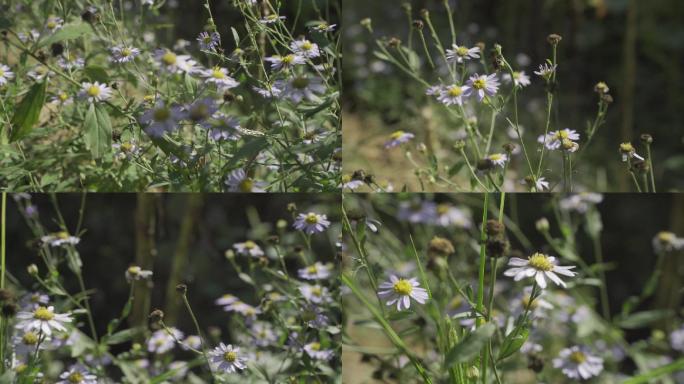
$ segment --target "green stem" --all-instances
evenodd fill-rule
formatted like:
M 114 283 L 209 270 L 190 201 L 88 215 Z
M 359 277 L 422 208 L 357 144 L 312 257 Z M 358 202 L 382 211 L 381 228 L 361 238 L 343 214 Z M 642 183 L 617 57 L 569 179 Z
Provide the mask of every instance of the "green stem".
M 486 262 L 486 246 L 485 242 L 487 237 L 485 231 L 487 219 L 489 200 L 489 193 L 485 193 L 483 208 L 482 223 L 481 225 L 480 238 L 481 243 L 480 250 L 478 284 L 477 301 L 477 309 L 481 314 L 484 310 L 484 286 Z M 486 349 L 482 354 L 480 362 L 481 368 L 482 382 L 485 383 L 487 374 Z M 476 323 L 476 328 L 482 325 L 484 321 L 484 317 L 478 317 Z
M 599 275 L 600 273 L 601 283 L 600 291 L 601 297 L 602 313 L 605 319 L 609 321 L 611 320 L 609 300 L 607 289 L 607 282 L 603 265 L 604 261 L 603 260 L 602 245 L 601 247 L 600 239 L 597 234 L 593 239 L 593 243 L 594 251 L 597 263 L 600 264 Z
M 654 172 L 652 158 L 650 144 L 646 144 L 646 147 L 648 159 L 648 164 L 650 175 L 651 188 L 651 192 L 656 193 L 656 188 L 654 178 Z
M 183 293 L 182 296 L 183 302 L 190 315 L 192 319 L 201 343 L 201 348 L 202 354 L 206 360 L 208 367 L 213 379 L 216 380 L 208 355 L 207 355 L 205 342 L 197 319 L 191 307 L 187 297 L 186 293 Z
M 6 207 L 7 193 L 3 191 L 2 196 L 1 217 L 0 240 L 0 290 L 5 288 L 6 258 Z M 0 316 L 0 374 L 4 373 L 5 369 L 5 320 L 4 316 Z

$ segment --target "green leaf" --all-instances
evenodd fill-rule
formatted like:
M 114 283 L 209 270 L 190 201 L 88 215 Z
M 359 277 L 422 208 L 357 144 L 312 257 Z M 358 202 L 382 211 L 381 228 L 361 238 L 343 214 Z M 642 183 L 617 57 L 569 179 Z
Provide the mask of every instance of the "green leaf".
M 87 77 L 92 81 L 96 81 L 101 83 L 105 83 L 109 82 L 109 76 L 106 71 L 104 67 L 92 65 L 85 67 L 84 71 Z
M 18 140 L 28 135 L 39 119 L 41 110 L 45 100 L 47 84 L 47 78 L 41 83 L 37 83 L 32 86 L 28 93 L 19 104 L 12 119 L 11 124 L 13 128 L 10 137 L 11 142 Z
M 79 22 L 65 25 L 59 30 L 52 35 L 45 39 L 40 42 L 39 47 L 47 46 L 52 44 L 58 42 L 75 39 L 84 35 L 91 32 L 91 28 L 88 24 Z
M 466 362 L 471 360 L 477 356 L 495 331 L 495 324 L 488 323 L 478 328 L 473 332 L 467 335 L 457 344 L 448 351 L 445 360 L 445 366 L 450 367 L 454 364 Z
M 239 35 L 237 31 L 234 27 L 231 27 L 231 31 L 234 39 L 235 41 L 236 47 L 239 47 L 240 43 Z
M 505 337 L 498 355 L 497 360 L 501 360 L 506 358 L 512 355 L 518 351 L 523 345 L 526 341 L 529 335 L 529 330 L 525 327 L 520 328 L 516 328 L 510 333 Z
M 672 315 L 672 311 L 668 310 L 648 310 L 634 313 L 626 317 L 620 319 L 616 322 L 621 328 L 628 329 L 634 329 L 643 327 L 648 325 L 656 321 L 663 319 Z
M 247 283 L 251 285 L 255 285 L 255 284 L 251 277 L 245 273 L 239 273 L 238 276 L 240 279 Z
M 111 151 L 112 139 L 112 128 L 110 119 L 108 114 L 104 107 L 100 105 L 90 104 L 89 108 L 86 114 L 84 123 L 86 133 L 85 140 L 94 158 L 100 158 L 107 152 Z
M 141 326 L 136 328 L 132 328 L 120 331 L 113 334 L 107 339 L 107 345 L 114 345 L 124 343 L 129 341 L 133 339 L 136 335 L 141 334 L 144 330 Z
M 236 165 L 238 161 L 244 158 L 248 158 L 256 156 L 260 152 L 265 148 L 268 147 L 269 143 L 267 139 L 262 137 L 249 141 L 241 147 L 229 161 L 226 166 L 230 168 Z

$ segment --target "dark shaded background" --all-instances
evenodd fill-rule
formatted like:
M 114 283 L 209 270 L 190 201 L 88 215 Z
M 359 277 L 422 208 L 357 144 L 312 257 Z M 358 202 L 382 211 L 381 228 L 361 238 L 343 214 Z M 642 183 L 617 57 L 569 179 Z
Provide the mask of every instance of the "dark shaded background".
M 310 209 L 327 215 L 332 222 L 338 221 L 340 199 L 339 195 L 329 194 L 304 195 L 294 194 L 259 195 L 255 194 L 207 194 L 193 196 L 202 198 L 197 225 L 193 226 L 187 265 L 180 280 L 171 284 L 184 283 L 188 284 L 188 297 L 203 327 L 218 326 L 225 330 L 229 317 L 212 302 L 225 293 L 232 293 L 252 305 L 258 305 L 253 296 L 254 290 L 239 278 L 223 253 L 235 243 L 244 241 L 252 236 L 257 240 L 275 232 L 275 222 L 280 219 L 288 220 L 287 231 L 291 231 L 292 215 L 287 209 L 288 203 L 294 203 L 303 211 Z M 123 273 L 135 261 L 136 234 L 135 215 L 140 194 L 89 194 L 87 198 L 83 226 L 87 230 L 77 248 L 83 261 L 83 273 L 86 287 L 93 290 L 91 303 L 99 334 L 105 330 L 108 321 L 119 316 L 130 290 Z M 158 250 L 153 267 L 152 308 L 166 308 L 170 300 L 178 300 L 179 296 L 165 297 L 173 257 L 178 241 L 181 223 L 187 217 L 190 194 L 159 194 L 155 200 L 157 227 L 154 239 Z M 44 273 L 45 269 L 34 247 L 35 240 L 12 199 L 8 199 L 7 263 L 9 272 L 20 280 L 26 288 L 33 282 L 26 272 L 27 265 L 35 262 Z M 67 224 L 72 231 L 77 225 L 81 194 L 57 194 L 59 205 Z M 313 252 L 317 259 L 324 262 L 333 260 L 335 236 L 332 231 L 312 237 Z M 48 231 L 57 231 L 54 210 L 48 195 L 33 195 L 33 200 L 39 210 L 42 222 Z M 283 245 L 289 271 L 295 274 L 301 263 L 293 254 L 291 245 Z M 186 310 L 180 308 L 176 326 L 188 333 L 194 329 Z M 62 267 L 65 285 L 73 294 L 79 291 L 76 279 L 67 268 Z M 247 215 L 250 208 L 257 214 L 264 226 L 254 232 Z M 246 265 L 238 255 L 237 264 Z
M 684 103 L 684 79 L 681 68 L 684 61 L 684 2 L 677 0 L 583 0 L 571 1 L 549 0 L 449 0 L 453 9 L 459 43 L 471 45 L 483 40 L 489 48 L 499 42 L 510 61 L 521 51 L 532 59 L 529 67 L 519 67 L 534 78 L 533 72 L 551 53 L 545 38 L 552 32 L 564 36 L 559 49 L 560 112 L 557 118 L 560 124 L 584 132 L 587 121 L 595 116 L 597 100 L 592 87 L 599 81 L 607 81 L 615 101 L 609 111 L 606 125 L 599 131 L 589 153 L 590 163 L 607 167 L 608 175 L 607 190 L 627 190 L 629 185 L 617 156 L 619 142 L 630 140 L 636 145 L 641 133 L 650 133 L 654 138 L 656 176 L 661 185 L 660 189 L 684 189 L 684 119 L 681 114 Z M 344 10 L 345 42 L 345 59 L 343 73 L 345 80 L 345 105 L 351 114 L 370 116 L 378 113 L 386 126 L 380 134 L 387 134 L 401 127 L 402 118 L 420 115 L 419 108 L 424 102 L 422 87 L 389 65 L 380 70 L 371 68 L 379 62 L 373 55 L 373 40 L 359 25 L 361 19 L 371 17 L 374 31 L 373 39 L 385 36 L 396 36 L 404 42 L 408 41 L 408 20 L 401 2 L 346 0 Z M 448 26 L 441 0 L 411 0 L 413 20 L 420 18 L 419 11 L 424 8 L 429 10 L 443 41 L 450 40 Z M 543 89 L 538 81 L 522 93 L 521 108 L 532 100 L 544 107 Z M 521 125 L 537 129 L 531 122 L 521 120 Z M 420 47 L 419 39 L 415 36 L 414 46 Z M 430 39 L 426 27 L 426 39 Z

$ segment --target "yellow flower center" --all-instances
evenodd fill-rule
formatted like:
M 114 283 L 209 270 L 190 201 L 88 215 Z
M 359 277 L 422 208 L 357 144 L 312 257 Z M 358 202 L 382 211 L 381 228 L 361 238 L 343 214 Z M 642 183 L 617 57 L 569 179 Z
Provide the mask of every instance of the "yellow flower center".
M 620 150 L 621 152 L 630 153 L 634 151 L 634 148 L 631 143 L 621 143 L 620 146 Z
M 224 72 L 218 67 L 214 67 L 212 71 L 212 77 L 216 79 L 224 79 L 226 76 Z
M 670 232 L 663 231 L 658 233 L 657 237 L 659 241 L 665 243 L 669 243 L 673 241 L 675 237 L 674 233 Z
M 534 268 L 541 271 L 550 271 L 554 268 L 553 262 L 549 261 L 548 256 L 541 253 L 536 253 L 530 257 L 527 263 Z
M 81 373 L 77 372 L 74 372 L 69 375 L 68 380 L 71 383 L 76 383 L 74 384 L 81 383 L 83 380 L 83 376 Z
M 309 80 L 305 77 L 296 77 L 292 82 L 293 87 L 299 89 L 305 89 L 309 84 Z
M 568 139 L 569 135 L 569 134 L 567 131 L 563 130 L 556 132 L 556 138 L 559 140 Z
M 4 70 L 1 68 L 0 69 L 0 77 L 3 77 L 5 74 Z
M 454 85 L 448 89 L 448 95 L 452 97 L 456 97 L 460 96 L 463 92 L 461 87 L 459 86 Z
M 130 152 L 133 148 L 133 144 L 129 142 L 126 142 L 121 144 L 121 150 L 125 152 Z
M 160 108 L 155 110 L 153 116 L 154 120 L 159 122 L 168 120 L 170 118 L 171 114 L 170 110 L 167 108 Z
M 311 292 L 314 296 L 319 297 L 323 296 L 322 295 L 322 290 L 320 286 L 314 286 L 313 288 L 312 286 Z
M 479 78 L 473 81 L 473 87 L 476 89 L 484 89 L 486 84 L 486 83 L 485 79 L 481 78 Z
M 256 243 L 250 240 L 249 240 L 244 243 L 244 247 L 247 249 L 254 249 L 256 247 Z
M 58 96 L 58 98 L 61 100 L 59 101 L 65 102 L 68 98 L 69 96 L 65 93 L 60 93 Z
M 308 213 L 305 220 L 308 224 L 314 224 L 318 223 L 318 216 L 314 213 Z
M 302 49 L 307 51 L 313 49 L 313 45 L 312 43 L 308 41 L 304 41 L 301 45 L 301 47 Z
M 499 153 L 494 153 L 496 154 L 491 154 L 489 157 L 490 160 L 494 161 L 498 161 L 503 159 L 503 155 Z
M 307 272 L 310 274 L 314 274 L 318 272 L 317 267 L 314 265 L 307 267 Z
M 272 21 L 277 20 L 278 16 L 279 15 L 271 14 L 273 15 L 268 15 L 266 18 L 267 20 Z
M 396 140 L 400 139 L 405 133 L 404 131 L 399 130 L 394 132 L 390 135 L 391 139 Z
M 251 178 L 247 178 L 240 182 L 239 188 L 241 192 L 251 192 L 253 188 L 254 184 L 254 182 Z
M 237 357 L 237 353 L 233 351 L 229 351 L 229 352 L 224 353 L 223 357 L 225 361 L 229 362 L 231 363 L 236 361 L 238 356 Z
M 410 294 L 412 292 L 413 288 L 412 284 L 408 281 L 404 279 L 401 279 L 394 283 L 393 289 L 395 293 L 405 296 Z
M 57 27 L 57 22 L 53 20 L 49 20 L 47 23 L 47 28 L 49 29 L 53 29 Z
M 342 181 L 343 183 L 347 183 L 351 181 L 352 179 L 351 175 L 345 174 L 343 175 L 342 176 Z
M 138 266 L 132 266 L 128 268 L 128 273 L 135 276 L 136 275 L 137 275 L 141 272 L 141 268 Z
M 291 54 L 284 56 L 281 60 L 283 64 L 287 64 L 285 65 L 291 64 L 294 62 L 295 58 L 295 56 Z
M 56 237 L 60 239 L 67 239 L 69 236 L 68 232 L 64 231 L 61 231 L 57 233 L 56 232 L 55 237 Z
M 579 351 L 576 351 L 572 352 L 570 356 L 569 355 L 570 360 L 577 364 L 581 364 L 585 362 L 586 360 L 586 356 L 583 352 Z
M 457 48 L 457 54 L 460 56 L 466 56 L 468 53 L 468 48 L 464 46 Z
M 100 95 L 101 91 L 100 87 L 95 85 L 93 85 L 89 87 L 87 92 L 89 96 L 96 97 Z
M 451 207 L 449 204 L 439 204 L 437 207 L 437 212 L 439 215 L 443 215 L 447 213 Z
M 321 347 L 320 343 L 316 342 L 314 342 L 309 345 L 312 350 L 318 351 L 322 348 Z
M 128 48 L 123 48 L 121 51 L 121 56 L 126 57 L 132 55 L 132 50 Z
M 175 64 L 177 60 L 177 55 L 172 52 L 167 52 L 161 58 L 163 63 L 169 66 Z
M 43 321 L 49 321 L 53 319 L 54 317 L 54 313 L 50 310 L 45 307 L 41 306 L 34 311 L 34 318 Z
M 39 337 L 33 332 L 26 332 L 22 338 L 22 340 L 23 344 L 32 346 L 37 344 L 39 340 Z

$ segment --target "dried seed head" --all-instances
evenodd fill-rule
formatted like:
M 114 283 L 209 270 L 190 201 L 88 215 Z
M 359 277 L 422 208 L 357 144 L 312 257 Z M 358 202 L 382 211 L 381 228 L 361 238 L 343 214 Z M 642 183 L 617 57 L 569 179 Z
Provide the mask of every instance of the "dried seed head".
M 430 254 L 445 256 L 448 256 L 455 253 L 455 249 L 452 243 L 448 239 L 440 237 L 435 236 L 429 243 L 428 250 Z
M 154 324 L 161 322 L 164 318 L 164 313 L 163 311 L 159 309 L 154 309 L 150 314 L 148 318 Z
M 607 94 L 610 90 L 608 86 L 605 82 L 600 82 L 596 84 L 594 88 L 594 91 L 600 94 Z
M 502 147 L 506 153 L 510 155 L 510 154 L 514 152 L 516 148 L 516 145 L 512 143 L 507 143 L 502 146 Z
M 549 43 L 550 44 L 554 46 L 558 45 L 562 38 L 560 35 L 556 34 L 550 34 L 549 36 L 548 34 L 547 40 Z
M 187 285 L 183 284 L 178 284 L 176 287 L 176 291 L 181 294 L 184 295 L 186 295 L 187 291 Z
M 421 20 L 417 20 L 419 19 L 415 20 L 414 20 L 412 24 L 413 24 L 413 27 L 419 30 L 422 30 L 424 27 L 424 22 Z
M 13 301 L 14 299 L 14 295 L 10 290 L 4 289 L 0 289 L 0 302 L 4 302 Z
M 543 370 L 544 366 L 544 362 L 542 358 L 541 358 L 536 355 L 529 355 L 528 358 L 528 368 L 533 371 L 537 373 L 541 372 Z
M 388 46 L 394 48 L 401 46 L 401 41 L 400 39 L 396 37 L 391 37 L 387 43 Z
M 653 141 L 653 139 L 651 135 L 649 134 L 643 134 L 640 136 L 640 140 L 644 143 L 647 144 L 651 144 Z
M 8 302 L 2 306 L 2 315 L 7 318 L 10 318 L 15 316 L 18 310 L 18 307 L 16 303 L 12 302 Z
M 601 101 L 605 103 L 606 104 L 610 104 L 614 102 L 613 97 L 609 94 L 601 94 Z
M 487 158 L 478 160 L 476 165 L 476 169 L 479 171 L 486 172 L 492 170 L 495 166 L 494 162 L 491 160 Z
M 504 234 L 505 230 L 505 228 L 504 224 L 496 220 L 490 219 L 491 220 L 487 220 L 485 228 L 487 235 L 491 237 L 495 237 Z

